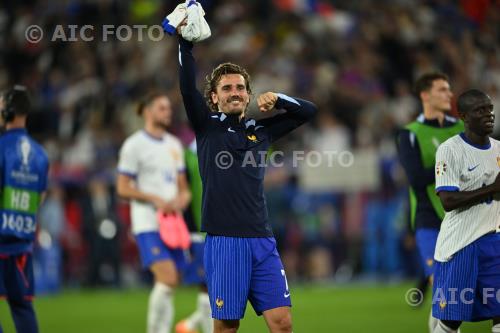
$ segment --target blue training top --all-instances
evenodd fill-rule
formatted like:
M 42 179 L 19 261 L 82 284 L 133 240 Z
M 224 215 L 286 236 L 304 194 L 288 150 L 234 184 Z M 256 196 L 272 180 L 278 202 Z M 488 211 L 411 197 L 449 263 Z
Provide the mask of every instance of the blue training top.
M 202 230 L 210 234 L 234 237 L 272 237 L 272 231 L 269 223 L 263 183 L 265 169 L 266 153 L 271 143 L 308 121 L 316 114 L 317 109 L 311 102 L 280 94 L 275 106 L 287 112 L 262 120 L 245 118 L 240 120 L 238 115 L 229 115 L 219 112 L 211 112 L 200 92 L 196 89 L 195 64 L 192 52 L 193 43 L 180 38 L 180 87 L 186 112 L 196 135 L 197 151 L 203 187 L 202 202 Z
M 31 251 L 36 229 L 36 216 L 41 199 L 41 194 L 46 190 L 49 164 L 47 156 L 43 148 L 28 135 L 25 129 L 12 129 L 5 132 L 0 138 L 0 254 L 12 255 Z

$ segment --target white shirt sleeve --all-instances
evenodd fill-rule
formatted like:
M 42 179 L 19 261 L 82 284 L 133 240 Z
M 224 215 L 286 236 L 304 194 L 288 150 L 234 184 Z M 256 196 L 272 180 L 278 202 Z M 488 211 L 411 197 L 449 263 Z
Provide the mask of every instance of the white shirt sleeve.
M 185 172 L 186 168 L 185 161 L 184 150 L 182 146 L 183 145 L 179 143 L 178 147 L 179 155 L 179 159 L 177 162 L 177 170 L 180 174 L 181 173 Z
M 135 151 L 133 143 L 128 139 L 123 145 L 120 151 L 119 156 L 118 168 L 118 172 L 132 177 L 136 177 L 139 170 L 139 166 L 138 155 Z
M 436 193 L 443 191 L 447 191 L 451 192 L 456 191 L 460 191 L 460 162 L 450 145 L 440 145 L 436 154 L 435 174 L 436 184 Z

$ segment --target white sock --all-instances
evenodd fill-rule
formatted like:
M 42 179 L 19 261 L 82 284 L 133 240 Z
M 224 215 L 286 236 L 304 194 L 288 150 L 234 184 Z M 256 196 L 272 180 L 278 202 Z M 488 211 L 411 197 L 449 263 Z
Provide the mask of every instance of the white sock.
M 457 332 L 453 330 L 445 325 L 440 320 L 434 329 L 433 333 L 455 333 Z
M 149 301 L 147 321 L 147 333 L 169 333 L 171 329 L 173 316 L 174 316 L 174 310 L 172 298 L 173 298 L 173 291 L 168 285 L 156 282 L 150 294 Z
M 186 327 L 189 330 L 194 330 L 198 328 L 198 326 L 201 322 L 202 315 L 201 311 L 197 307 L 195 311 L 187 318 L 185 319 Z
M 436 318 L 432 316 L 432 308 L 431 310 L 428 321 L 429 332 L 432 333 L 433 333 L 435 328 L 437 325 L 439 320 Z
M 214 325 L 212 317 L 210 303 L 208 293 L 204 292 L 200 292 L 198 295 L 197 305 L 197 309 L 201 314 L 201 318 L 200 323 L 203 333 L 212 333 L 213 331 Z
M 492 333 L 500 333 L 500 324 L 497 324 L 493 326 L 492 329 Z

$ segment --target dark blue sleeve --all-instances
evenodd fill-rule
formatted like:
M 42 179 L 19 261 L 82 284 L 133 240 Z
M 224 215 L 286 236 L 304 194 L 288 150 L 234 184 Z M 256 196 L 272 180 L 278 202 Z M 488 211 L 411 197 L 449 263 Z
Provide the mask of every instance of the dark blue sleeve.
M 192 52 L 193 44 L 179 36 L 179 40 L 180 84 L 180 88 L 188 118 L 195 132 L 201 132 L 208 123 L 210 111 L 203 96 L 196 88 L 196 72 L 195 61 Z
M 417 139 L 414 134 L 407 130 L 402 130 L 398 133 L 397 144 L 399 159 L 405 171 L 411 187 L 415 189 L 424 190 L 429 185 L 435 183 L 435 170 L 434 166 L 430 168 L 424 168 L 421 158 L 420 148 Z
M 287 112 L 259 121 L 259 124 L 266 128 L 270 137 L 270 141 L 273 142 L 310 120 L 317 114 L 317 107 L 311 102 L 301 99 L 280 94 L 278 94 L 278 99 L 275 105 L 275 109 L 283 109 Z

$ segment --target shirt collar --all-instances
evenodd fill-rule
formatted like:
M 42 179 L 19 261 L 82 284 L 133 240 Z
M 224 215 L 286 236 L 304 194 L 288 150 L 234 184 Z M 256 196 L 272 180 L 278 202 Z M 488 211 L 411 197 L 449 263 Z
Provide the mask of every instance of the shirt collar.
M 229 122 L 230 125 L 235 126 L 245 124 L 243 123 L 247 120 L 244 117 L 240 119 L 240 117 L 239 115 L 235 115 L 229 114 L 229 115 L 222 113 L 221 113 L 219 117 L 220 121 L 225 121 Z
M 418 116 L 417 121 L 423 124 L 433 127 L 441 128 L 442 127 L 451 127 L 457 123 L 457 119 L 453 117 L 446 115 L 445 116 L 443 123 L 443 125 L 441 126 L 438 120 L 439 119 L 429 119 L 425 118 L 423 113 Z
M 487 150 L 491 148 L 491 140 L 486 144 L 483 145 L 474 143 L 471 141 L 466 137 L 464 132 L 461 132 L 460 135 L 461 138 L 469 145 L 481 150 Z
M 12 129 L 7 130 L 3 133 L 6 134 L 26 134 L 27 132 L 26 128 L 14 128 Z

